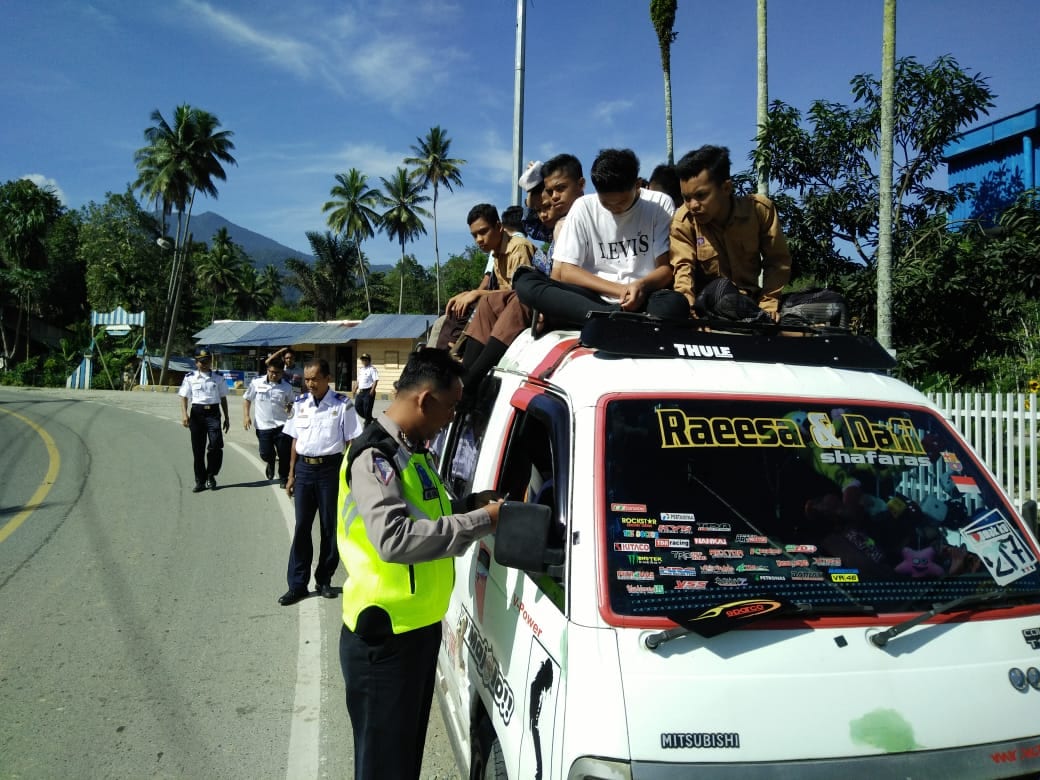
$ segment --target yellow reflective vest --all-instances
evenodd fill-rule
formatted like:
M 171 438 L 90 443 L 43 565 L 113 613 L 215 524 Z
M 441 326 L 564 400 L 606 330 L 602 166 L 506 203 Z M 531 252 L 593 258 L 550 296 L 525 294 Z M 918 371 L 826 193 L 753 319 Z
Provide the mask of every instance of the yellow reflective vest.
M 393 632 L 397 634 L 431 625 L 441 620 L 446 612 L 454 581 L 454 560 L 449 557 L 421 563 L 405 564 L 383 561 L 369 539 L 349 485 L 348 470 L 359 452 L 349 453 L 341 466 L 337 534 L 338 549 L 348 575 L 342 590 L 344 624 L 352 631 L 356 629 L 358 617 L 365 608 L 376 605 L 386 611 L 391 621 Z M 394 467 L 402 486 L 402 492 L 411 520 L 434 519 L 452 512 L 451 501 L 427 454 L 409 454 L 394 443 Z

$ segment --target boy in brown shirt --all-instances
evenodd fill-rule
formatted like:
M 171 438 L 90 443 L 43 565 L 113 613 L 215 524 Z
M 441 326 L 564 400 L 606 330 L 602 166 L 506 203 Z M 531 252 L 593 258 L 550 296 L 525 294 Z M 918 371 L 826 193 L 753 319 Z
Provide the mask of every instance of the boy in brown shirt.
M 697 295 L 706 283 L 718 278 L 727 278 L 776 321 L 782 289 L 790 279 L 791 259 L 774 204 L 761 195 L 734 196 L 731 178 L 729 152 L 725 147 L 704 146 L 683 156 L 675 166 L 684 203 L 675 213 L 670 230 L 670 258 L 674 276 L 673 288 L 687 298 L 692 308 Z

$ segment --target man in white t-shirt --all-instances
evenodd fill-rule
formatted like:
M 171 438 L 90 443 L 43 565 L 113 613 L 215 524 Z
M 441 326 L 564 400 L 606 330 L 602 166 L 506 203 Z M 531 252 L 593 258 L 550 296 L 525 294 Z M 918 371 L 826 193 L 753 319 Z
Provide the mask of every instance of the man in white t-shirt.
M 689 318 L 689 306 L 684 297 L 671 289 L 672 272 L 669 260 L 669 230 L 675 206 L 667 195 L 639 188 L 639 160 L 631 150 L 607 149 L 600 152 L 591 168 L 591 178 L 597 194 L 580 197 L 571 208 L 553 252 L 554 277 L 558 268 L 558 280 L 526 271 L 515 274 L 513 285 L 521 302 L 544 315 L 549 324 L 559 327 L 580 327 L 590 311 L 615 311 L 644 312 L 668 320 L 685 320 Z

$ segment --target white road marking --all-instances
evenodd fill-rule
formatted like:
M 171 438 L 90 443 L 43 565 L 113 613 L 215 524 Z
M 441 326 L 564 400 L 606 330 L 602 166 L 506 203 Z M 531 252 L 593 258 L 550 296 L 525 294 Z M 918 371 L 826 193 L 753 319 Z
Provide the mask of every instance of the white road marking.
M 299 778 L 314 778 L 319 777 L 321 705 L 321 683 L 324 673 L 323 657 L 321 652 L 322 642 L 321 597 L 310 597 L 289 608 L 299 610 L 298 635 L 298 656 L 295 689 L 289 738 L 286 777 L 295 780 Z M 284 491 L 275 484 L 271 487 L 280 494 L 283 514 L 290 542 L 295 528 L 295 515 L 292 501 L 284 499 Z M 263 473 L 262 462 L 256 459 L 256 453 L 234 442 L 227 442 L 247 459 L 256 460 L 258 469 Z

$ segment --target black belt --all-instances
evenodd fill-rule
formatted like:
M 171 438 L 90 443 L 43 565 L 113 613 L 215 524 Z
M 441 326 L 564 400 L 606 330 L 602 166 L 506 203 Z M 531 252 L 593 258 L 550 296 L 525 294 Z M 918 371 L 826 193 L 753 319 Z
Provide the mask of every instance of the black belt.
M 337 454 L 322 456 L 299 456 L 303 461 L 305 463 L 311 465 L 320 465 L 326 463 L 330 463 L 337 459 L 343 458 L 341 453 Z
M 192 404 L 192 410 L 196 409 L 206 411 L 210 411 L 217 408 L 219 404 Z

